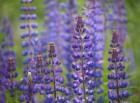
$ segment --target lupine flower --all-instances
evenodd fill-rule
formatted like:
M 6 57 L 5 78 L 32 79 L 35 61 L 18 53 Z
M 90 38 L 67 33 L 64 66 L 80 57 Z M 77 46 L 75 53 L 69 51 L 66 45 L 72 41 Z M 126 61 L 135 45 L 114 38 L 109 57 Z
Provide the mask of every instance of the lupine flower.
M 14 90 L 17 88 L 18 84 L 18 83 L 15 79 L 18 75 L 18 73 L 16 71 L 16 61 L 15 52 L 11 51 L 6 51 L 4 54 L 5 60 L 4 58 L 4 63 L 6 71 L 6 72 L 5 76 L 7 80 L 6 84 L 7 88 L 10 92 L 11 96 L 12 96 L 16 95 L 14 94 Z
M 68 70 L 68 72 L 70 72 L 72 59 L 70 56 L 71 54 L 71 47 L 70 49 L 71 43 L 71 35 L 73 32 L 73 21 L 75 17 L 73 16 L 76 16 L 77 10 L 77 1 L 75 0 L 69 0 L 69 2 L 67 3 L 61 3 L 60 5 L 61 9 L 60 9 L 61 11 L 65 10 L 67 12 L 60 12 L 61 16 L 60 14 L 62 21 L 62 26 L 61 24 L 63 31 L 64 32 L 60 34 L 61 38 L 63 38 L 64 42 L 63 40 L 62 51 L 62 56 L 64 64 Z
M 86 32 L 93 36 L 92 37 L 94 38 L 92 38 L 93 42 L 93 55 L 94 67 L 94 71 L 96 75 L 94 77 L 97 84 L 98 84 L 96 88 L 97 89 L 95 93 L 96 93 L 101 96 L 97 97 L 97 101 L 101 101 L 99 102 L 101 103 L 101 102 L 103 98 L 100 94 L 103 93 L 102 84 L 103 80 L 102 82 L 102 78 L 103 74 L 102 76 L 103 65 L 103 61 L 104 55 L 103 57 L 104 52 L 105 42 L 105 20 L 102 1 L 100 0 L 96 1 L 98 0 L 87 0 L 86 5 L 86 11 L 85 9 L 86 22 L 85 20 L 87 28 Z
M 0 91 L 0 101 L 1 103 L 5 103 L 5 95 L 3 91 Z M 1 90 L 4 89 L 0 87 Z
M 116 8 L 114 9 L 114 13 L 117 14 L 117 27 L 116 25 L 118 32 L 119 30 L 120 35 L 119 33 L 120 37 L 119 35 L 119 41 L 123 43 L 124 43 L 125 40 L 128 33 L 127 32 L 127 19 L 126 15 L 127 17 L 125 5 L 125 0 L 121 0 L 117 1 L 115 0 L 114 3 L 117 4 Z
M 62 54 L 61 51 L 63 51 L 61 47 L 62 45 L 61 44 L 64 44 L 61 36 L 60 37 L 61 33 L 64 33 L 62 32 L 63 31 L 63 28 L 62 27 L 61 15 L 60 15 L 60 11 L 59 11 L 60 8 L 59 8 L 59 2 L 57 0 L 45 0 L 44 3 L 45 4 L 45 24 L 44 25 L 45 26 L 45 33 L 44 33 L 45 35 L 43 35 L 42 39 L 43 38 L 42 41 L 45 41 L 44 43 L 46 44 L 49 44 L 49 42 L 54 42 L 56 46 L 55 47 L 60 54 L 58 55 L 59 60 L 61 58 L 61 60 L 60 61 L 63 59 L 61 58 L 62 57 Z M 51 93 L 52 91 L 49 90 L 49 87 L 51 88 L 51 85 L 49 84 L 49 86 L 48 85 L 45 85 L 45 84 L 48 84 L 48 83 L 52 82 L 49 78 L 51 77 L 47 76 L 50 75 L 50 70 L 47 67 L 45 67 L 45 72 L 44 73 L 46 74 L 44 75 L 43 80 L 45 83 L 42 88 L 44 88 L 46 92 L 47 91 L 46 95 L 47 94 L 47 97 L 46 98 L 47 101 L 44 102 L 48 103 L 50 101 L 50 102 L 54 102 L 55 100 L 57 101 L 56 99 L 58 98 L 55 97 L 53 96 L 51 94 L 53 94 Z M 45 88 L 44 88 L 44 85 L 45 85 Z M 50 98 L 49 100 L 47 98 Z M 61 43 L 59 41 L 61 41 Z M 47 41 L 46 41 L 47 38 Z M 48 94 L 50 94 L 48 95 Z M 45 39 L 45 40 L 44 40 Z M 56 52 L 56 51 L 55 51 Z M 49 64 L 49 63 L 48 63 Z M 46 65 L 46 64 L 45 64 Z M 56 91 L 55 91 L 56 92 Z
M 73 23 L 72 21 L 77 11 L 76 5 L 77 7 L 76 0 L 69 0 L 69 3 L 61 3 L 59 4 L 57 0 L 45 0 L 46 6 L 46 10 L 45 8 L 46 14 L 45 27 L 47 28 L 45 34 L 48 34 L 44 37 L 48 39 L 47 42 L 54 42 L 56 44 L 56 48 L 59 54 L 58 57 L 63 63 L 65 67 L 66 67 L 68 72 L 67 75 L 68 82 L 67 83 L 69 86 L 70 82 L 70 77 L 69 75 L 71 71 L 71 65 L 72 61 L 71 54 L 71 34 L 73 31 Z M 59 42 L 60 41 L 62 42 Z
M 44 91 L 45 87 L 45 79 L 44 79 L 46 74 L 47 76 L 48 74 L 47 66 L 45 62 L 45 61 L 47 57 L 46 51 L 47 49 L 46 40 L 45 42 L 41 40 L 43 39 L 41 37 L 43 36 L 40 36 L 40 39 L 38 35 L 39 40 L 38 38 L 37 43 L 35 47 L 33 48 L 35 49 L 34 53 L 35 57 L 34 56 L 35 62 L 35 71 L 34 75 L 33 79 L 34 78 L 33 80 L 36 85 L 35 84 L 36 90 L 36 91 L 42 95 L 42 94 L 44 95 L 45 93 L 45 89 Z
M 3 45 L 6 44 L 6 39 L 5 38 L 1 41 L 0 46 L 0 90 L 1 88 L 0 95 L 0 101 L 1 103 L 5 103 L 5 91 L 6 87 L 5 89 L 6 77 L 5 79 L 6 70 L 4 68 L 4 59 L 3 54 L 5 50 L 4 49 L 5 46 Z M 2 22 L 3 27 L 1 28 L 0 29 L 0 36 L 2 36 L 2 34 L 7 35 L 10 33 L 8 31 L 8 34 L 6 33 L 7 29 L 5 31 L 5 27 L 7 27 L 7 19 L 4 19 Z
M 24 40 L 21 45 L 21 46 L 26 49 L 22 52 L 23 57 L 24 56 L 26 56 L 25 61 L 22 63 L 26 65 L 24 72 L 27 77 L 27 75 L 28 71 L 33 72 L 33 68 L 30 68 L 31 64 L 35 61 L 34 57 L 37 43 L 38 42 L 36 38 L 37 34 L 37 31 L 34 30 L 38 27 L 37 23 L 32 22 L 37 18 L 37 15 L 32 13 L 34 12 L 33 11 L 37 10 L 36 9 L 36 7 L 32 6 L 31 5 L 31 4 L 33 0 L 21 0 L 21 3 L 25 4 L 25 6 L 21 7 L 21 11 L 25 13 L 20 16 L 21 21 L 22 19 L 24 23 L 23 22 L 20 26 L 21 29 L 26 30 L 28 30 L 21 34 L 21 38 L 24 39 Z M 34 64 L 35 66 L 35 63 Z
M 45 7 L 46 5 L 45 10 L 46 15 L 45 13 L 46 19 L 45 17 L 45 22 L 44 26 L 47 28 L 45 28 L 46 32 L 45 30 L 45 34 L 44 38 L 47 38 L 47 43 L 51 42 L 55 42 L 57 46 L 57 50 L 60 51 L 60 45 L 59 47 L 60 43 L 57 41 L 61 41 L 60 36 L 60 35 L 62 32 L 61 24 L 61 20 L 59 10 L 59 4 L 57 0 L 45 0 Z
M 35 79 L 35 81 L 34 81 L 36 84 L 37 89 L 36 87 L 38 93 L 45 95 L 45 91 L 46 81 L 45 77 L 46 79 L 46 75 L 50 75 L 48 74 L 48 70 L 46 66 L 47 66 L 45 62 L 45 58 L 43 58 L 43 51 L 42 53 L 38 53 L 36 59 L 36 71 L 35 76 L 36 74 Z
M 45 12 L 46 12 L 45 17 L 45 24 L 44 24 L 46 28 L 44 29 L 46 29 L 44 37 L 47 38 L 47 43 L 52 42 L 54 42 L 57 46 L 56 45 L 57 50 L 59 53 L 58 59 L 59 57 L 60 59 L 60 60 L 64 62 L 65 65 L 67 65 L 69 61 L 70 60 L 67 60 L 68 55 L 69 57 L 70 52 L 69 48 L 70 44 L 69 41 L 70 43 L 69 25 L 67 25 L 67 24 L 72 21 L 70 21 L 68 16 L 63 14 L 67 12 L 61 12 L 66 10 L 61 10 L 67 7 L 66 6 L 65 4 L 59 4 L 58 0 L 45 0 L 45 7 L 46 5 Z M 62 42 L 59 42 L 60 41 Z
M 64 87 L 64 79 L 61 75 L 61 73 L 64 71 L 58 66 L 61 64 L 59 60 L 57 59 L 56 48 L 54 44 L 55 43 L 49 43 L 49 48 L 48 52 L 49 50 L 48 57 L 49 57 L 47 61 L 48 66 L 49 70 L 48 68 L 49 72 L 48 70 L 49 74 L 49 77 L 47 74 L 46 77 L 47 78 L 45 78 L 48 85 L 47 85 L 45 89 L 46 89 L 46 94 L 47 94 L 46 98 L 45 103 L 68 103 L 68 100 L 67 95 L 69 95 L 69 91 L 68 89 Z
M 36 41 L 36 46 L 34 46 L 34 65 L 33 63 L 34 67 L 33 66 L 34 70 L 33 81 L 35 84 L 36 92 L 42 94 L 40 95 L 45 94 L 44 88 L 45 86 L 45 82 L 44 78 L 46 74 L 47 76 L 46 71 L 47 73 L 47 67 L 45 61 L 47 56 L 46 52 L 47 48 L 46 46 L 46 42 L 42 41 L 42 39 L 40 35 L 40 39 L 38 35 L 38 37 Z
M 37 34 L 37 31 L 34 30 L 38 27 L 37 23 L 33 22 L 33 21 L 37 19 L 37 15 L 33 13 L 36 9 L 36 7 L 35 6 L 31 6 L 31 2 L 32 4 L 33 0 L 21 0 L 21 3 L 25 5 L 26 6 L 21 7 L 21 9 L 20 10 L 24 13 L 22 14 L 21 14 L 20 18 L 24 23 L 23 22 L 20 26 L 21 29 L 25 30 L 25 32 L 21 34 L 21 38 L 25 39 L 24 40 L 21 45 L 21 46 L 26 49 L 22 52 L 23 57 L 24 56 L 26 56 L 24 62 L 23 61 L 24 67 L 24 76 L 21 82 L 20 89 L 21 90 L 23 91 L 23 95 L 20 97 L 20 101 L 23 102 L 23 101 L 30 102 L 34 102 L 34 94 L 38 91 L 34 88 L 36 88 L 35 84 L 36 80 L 36 66 L 35 55 L 38 50 L 36 46 L 38 45 L 38 42 L 36 38 Z
M 46 15 L 45 24 L 46 29 L 47 27 L 45 34 L 48 34 L 45 37 L 48 39 L 47 42 L 55 42 L 56 46 L 57 49 L 60 54 L 59 57 L 64 63 L 67 69 L 70 69 L 71 62 L 71 58 L 67 58 L 70 57 L 71 50 L 70 49 L 70 45 L 71 39 L 70 35 L 72 28 L 72 19 L 75 14 L 77 10 L 76 9 L 76 1 L 70 0 L 69 3 L 61 3 L 59 4 L 57 0 L 46 0 L 45 2 L 46 6 L 45 10 L 46 12 L 45 17 Z M 62 11 L 66 11 L 67 12 L 62 12 Z M 61 43 L 59 42 L 57 41 L 61 41 Z
M 127 88 L 128 84 L 129 83 L 125 80 L 129 77 L 128 76 L 125 71 L 125 66 L 123 62 L 125 61 L 125 56 L 124 58 L 123 53 L 120 42 L 119 41 L 119 35 L 115 32 L 113 32 L 112 40 L 111 45 L 110 44 L 111 50 L 110 49 L 109 54 L 112 56 L 108 59 L 111 64 L 108 67 L 109 72 L 110 70 L 110 74 L 108 76 L 109 81 L 108 83 L 109 93 L 108 91 L 108 96 L 110 100 L 110 103 L 121 103 L 125 101 L 125 99 L 129 97 L 130 95 L 130 93 L 126 90 L 124 89 Z
M 136 67 L 136 64 L 134 55 L 134 51 L 131 49 L 129 49 L 128 52 L 127 56 L 128 54 L 128 61 L 130 61 L 129 69 L 129 73 L 130 71 L 131 73 L 135 71 Z
M 4 87 L 5 85 L 5 89 L 7 89 L 10 93 L 13 98 L 16 95 L 14 94 L 16 87 L 17 89 L 17 84 L 18 84 L 16 80 L 14 79 L 17 77 L 18 73 L 16 71 L 16 57 L 15 53 L 12 49 L 13 45 L 14 47 L 13 36 L 14 35 L 13 32 L 12 27 L 10 21 L 9 22 L 8 18 L 4 18 L 3 22 L 3 26 L 2 31 L 4 33 L 5 37 L 3 43 L 1 45 L 1 49 L 4 49 L 2 50 L 1 51 L 1 67 L 2 65 L 1 70 L 2 75 L 3 73 L 4 78 L 2 78 L 1 83 L 3 82 Z
M 69 6 L 69 10 L 72 10 L 70 11 L 72 15 L 77 15 L 77 9 L 78 11 L 77 7 L 78 8 L 77 0 L 69 0 L 69 4 L 68 2 Z
M 31 103 L 29 102 L 34 103 L 35 103 L 35 99 L 34 95 L 37 91 L 36 90 L 35 85 L 33 81 L 32 74 L 33 73 L 29 72 L 28 71 L 27 78 L 23 78 L 23 80 L 21 82 L 22 86 L 21 84 L 20 89 L 22 91 L 24 91 L 22 95 L 20 97 L 20 102 L 22 102 L 26 101 L 26 103 Z
M 120 31 L 119 36 L 120 34 L 119 38 L 120 40 L 118 41 L 122 42 L 122 46 L 124 42 L 127 35 L 127 30 L 126 23 L 127 25 L 126 11 L 125 4 L 125 0 L 114 0 L 110 2 L 109 1 L 108 10 L 109 14 L 108 15 L 108 22 L 109 26 L 108 24 L 109 29 L 114 30 Z
M 0 94 L 0 101 L 1 103 L 5 103 L 5 85 L 4 85 L 6 81 L 5 77 L 4 74 L 5 76 L 5 72 L 4 65 L 3 58 L 2 54 L 3 50 L 1 47 L 1 44 L 0 46 L 0 91 L 1 89 Z
M 4 39 L 1 44 L 1 47 L 4 48 L 10 47 L 14 46 L 13 37 L 14 36 L 13 33 L 14 35 L 13 31 L 12 26 L 8 18 L 9 17 L 4 17 L 3 21 L 2 19 L 2 24 L 1 33 L 4 34 Z
M 71 41 L 72 35 L 70 35 L 74 32 L 73 29 L 74 31 L 73 27 L 74 23 L 73 21 L 77 14 L 77 0 L 69 0 L 69 1 L 65 3 L 61 3 L 60 5 L 61 9 L 59 10 L 63 11 L 67 11 L 65 12 L 61 12 L 61 17 L 63 22 L 62 27 L 63 29 L 63 33 L 61 35 L 61 39 L 62 37 L 64 41 L 63 42 L 62 49 L 61 53 L 62 52 L 63 63 L 67 70 L 67 84 L 69 88 L 71 83 L 70 73 L 71 75 L 71 71 L 72 67 L 71 69 L 72 60 L 71 53 L 72 53 L 71 49 L 71 45 L 72 39 Z
M 73 97 L 72 102 L 75 103 L 93 103 L 95 100 L 94 91 L 94 87 L 95 89 L 96 84 L 93 77 L 94 77 L 93 63 L 92 44 L 91 36 L 90 34 L 86 34 L 86 30 L 84 26 L 84 22 L 82 18 L 83 17 L 79 17 L 81 16 L 77 17 L 77 22 L 75 28 L 75 33 L 73 35 L 72 47 L 73 53 L 72 52 L 73 61 L 72 65 L 73 71 L 71 75 L 72 81 L 71 88 L 72 86 L 73 93 Z

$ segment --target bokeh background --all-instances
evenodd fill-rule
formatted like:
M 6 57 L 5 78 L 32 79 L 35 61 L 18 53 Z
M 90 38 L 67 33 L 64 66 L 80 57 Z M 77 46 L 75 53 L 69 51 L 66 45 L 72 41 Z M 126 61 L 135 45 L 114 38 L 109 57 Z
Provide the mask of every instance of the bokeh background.
M 128 88 L 132 95 L 129 99 L 130 99 L 129 102 L 132 103 L 140 103 L 140 60 L 140 0 L 126 0 L 126 5 L 128 22 L 127 25 L 128 30 L 128 34 L 124 45 L 125 49 L 125 53 L 128 58 L 128 63 L 126 63 L 129 76 L 130 87 Z M 12 24 L 12 26 L 14 30 L 14 37 L 15 45 L 14 50 L 16 51 L 17 55 L 17 61 L 18 67 L 17 65 L 17 70 L 19 73 L 19 75 L 17 79 L 20 80 L 22 77 L 22 57 L 21 53 L 22 49 L 20 46 L 21 39 L 20 38 L 20 31 L 19 26 L 20 22 L 19 18 L 20 14 L 21 14 L 19 9 L 21 5 L 20 2 L 20 0 L 0 0 L 0 22 L 4 17 L 8 17 L 10 20 Z M 107 98 L 107 82 L 108 82 L 107 78 L 108 70 L 107 71 L 108 60 L 107 62 L 109 46 L 111 35 L 112 34 L 108 33 L 107 36 L 105 53 L 104 66 L 104 85 L 103 85 L 105 90 L 104 95 L 105 99 L 105 103 L 107 103 L 108 99 Z M 45 29 L 43 28 L 44 16 L 44 3 L 43 5 L 44 0 L 34 0 L 34 2 L 33 4 L 38 8 L 36 12 L 38 16 L 37 23 L 38 21 L 39 27 L 38 31 L 41 32 Z M 82 11 L 82 9 L 84 5 L 84 1 L 86 0 L 78 0 L 79 8 L 79 15 Z M 7 103 L 18 103 L 18 101 L 15 101 L 13 102 L 12 98 L 9 97 L 8 92 L 7 95 Z M 61 2 L 65 1 L 67 0 L 58 0 Z M 0 39 L 1 41 L 2 37 L 0 34 Z M 20 95 L 20 92 L 16 92 L 19 93 Z M 1 23 L 0 26 L 2 26 Z

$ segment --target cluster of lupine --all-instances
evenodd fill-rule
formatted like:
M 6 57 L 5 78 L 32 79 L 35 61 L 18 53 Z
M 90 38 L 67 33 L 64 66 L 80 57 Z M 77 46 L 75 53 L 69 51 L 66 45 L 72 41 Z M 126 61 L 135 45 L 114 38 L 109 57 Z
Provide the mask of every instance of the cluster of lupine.
M 22 13 L 20 17 L 23 23 L 19 26 L 22 30 L 21 37 L 23 40 L 21 45 L 24 49 L 22 53 L 24 59 L 23 64 L 23 76 L 21 80 L 17 82 L 15 78 L 19 75 L 16 71 L 16 58 L 15 53 L 12 49 L 14 45 L 13 40 L 13 35 L 10 23 L 7 23 L 7 19 L 4 20 L 3 27 L 1 30 L 7 37 L 3 39 L 0 45 L 0 91 L 0 103 L 5 103 L 5 94 L 6 90 L 10 91 L 11 96 L 14 97 L 16 93 L 14 92 L 20 90 L 21 94 L 18 100 L 21 102 L 32 103 L 40 103 L 39 97 L 42 97 L 41 103 L 96 103 L 104 103 L 105 99 L 103 93 L 103 66 L 105 42 L 105 31 L 108 26 L 106 25 L 112 21 L 114 25 L 111 25 L 116 32 L 113 32 L 111 44 L 111 49 L 108 53 L 112 56 L 109 59 L 110 64 L 108 68 L 110 72 L 108 75 L 108 86 L 109 90 L 108 95 L 109 99 L 109 103 L 125 103 L 126 98 L 130 96 L 129 92 L 124 89 L 129 85 L 127 80 L 128 76 L 125 72 L 125 67 L 123 62 L 125 61 L 123 50 L 124 36 L 126 32 L 125 22 L 126 24 L 126 12 L 124 6 L 124 0 L 112 0 L 111 4 L 117 3 L 117 6 L 109 9 L 114 10 L 115 14 L 106 16 L 105 2 L 102 0 L 86 0 L 85 3 L 84 13 L 80 16 L 76 16 L 78 15 L 77 0 L 70 0 L 67 2 L 61 3 L 56 0 L 44 0 L 45 8 L 45 22 L 44 20 L 45 29 L 39 38 L 37 30 L 38 24 L 34 22 L 37 18 L 36 13 L 35 15 L 36 7 L 32 5 L 34 0 L 20 0 L 22 5 L 23 5 L 20 9 Z M 110 17 L 108 21 L 107 17 Z

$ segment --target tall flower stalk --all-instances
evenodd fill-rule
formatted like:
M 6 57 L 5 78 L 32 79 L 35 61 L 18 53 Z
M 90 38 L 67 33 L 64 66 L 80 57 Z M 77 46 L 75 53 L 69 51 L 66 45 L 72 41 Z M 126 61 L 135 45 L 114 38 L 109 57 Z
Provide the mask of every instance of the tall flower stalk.
M 86 17 L 86 21 L 85 21 L 87 29 L 87 34 L 88 32 L 91 36 L 92 34 L 93 46 L 93 54 L 94 68 L 93 66 L 95 74 L 94 79 L 96 82 L 96 89 L 94 93 L 98 96 L 96 99 L 96 101 L 101 102 L 99 103 L 103 102 L 103 96 L 101 95 L 103 92 L 102 85 L 103 83 L 102 78 L 103 74 L 102 76 L 103 68 L 103 61 L 104 55 L 103 57 L 104 52 L 105 42 L 105 17 L 103 7 L 103 2 L 100 0 L 87 0 L 86 3 L 86 8 L 84 13 Z
M 67 84 L 69 85 L 71 80 L 70 79 L 71 65 L 72 61 L 71 54 L 71 47 L 70 49 L 71 43 L 71 35 L 73 28 L 73 16 L 75 16 L 77 10 L 76 6 L 77 8 L 76 0 L 69 0 L 68 2 L 62 3 L 59 4 L 58 0 L 45 0 L 45 6 L 46 4 L 45 13 L 46 11 L 45 20 L 45 27 L 47 28 L 45 33 L 46 35 L 45 37 L 49 40 L 46 42 L 54 42 L 56 46 L 57 52 L 59 53 L 58 57 L 61 62 L 63 62 L 63 65 L 66 67 L 67 71 L 67 80 L 68 78 Z M 59 42 L 60 41 L 62 42 Z
M 26 56 L 25 61 L 23 62 L 27 67 L 26 69 L 28 69 L 27 71 L 26 73 L 24 74 L 27 75 L 25 74 L 29 72 L 28 71 L 29 70 L 28 68 L 29 67 L 30 69 L 31 64 L 30 65 L 31 61 L 34 61 L 34 57 L 36 42 L 37 31 L 34 30 L 38 27 L 37 23 L 32 22 L 37 19 L 37 15 L 32 12 L 36 10 L 36 7 L 32 6 L 31 7 L 31 2 L 32 4 L 33 0 L 21 0 L 21 4 L 22 3 L 26 6 L 21 7 L 21 11 L 22 11 L 25 13 L 21 15 L 20 18 L 20 19 L 24 21 L 23 22 L 20 26 L 20 28 L 24 30 L 25 32 L 21 34 L 21 38 L 24 39 L 24 40 L 21 45 L 21 46 L 26 49 L 22 52 L 23 57 L 24 56 Z
M 67 96 L 69 95 L 69 91 L 68 89 L 64 87 L 64 79 L 62 75 L 61 77 L 61 73 L 64 71 L 58 66 L 61 64 L 57 57 L 56 51 L 56 47 L 55 47 L 54 43 L 49 43 L 49 50 L 47 63 L 48 65 L 49 75 L 45 78 L 47 79 L 48 77 L 48 85 L 46 87 L 46 94 L 47 92 L 45 103 L 67 103 L 68 101 L 68 100 Z
M 110 101 L 110 103 L 125 103 L 126 97 L 127 99 L 130 95 L 128 91 L 124 89 L 126 89 L 128 85 L 128 83 L 126 79 L 128 78 L 128 76 L 125 71 L 125 66 L 123 62 L 125 61 L 125 57 L 123 55 L 123 51 L 121 47 L 121 45 L 119 41 L 119 35 L 115 32 L 113 32 L 112 40 L 111 45 L 110 44 L 111 50 L 110 49 L 109 54 L 112 56 L 109 58 L 109 62 L 112 63 L 108 66 L 108 70 L 111 72 L 108 76 L 109 81 L 108 84 L 109 91 L 108 94 Z
M 73 21 L 75 16 L 76 16 L 77 10 L 77 0 L 69 0 L 68 2 L 62 3 L 61 3 L 60 7 L 61 7 L 60 11 L 62 23 L 62 25 L 61 25 L 63 30 L 61 34 L 61 38 L 63 38 L 62 52 L 62 56 L 64 64 L 66 67 L 68 71 L 69 72 L 70 72 L 72 59 L 70 56 L 71 54 L 71 47 L 70 49 L 71 43 L 71 35 L 73 32 L 73 24 L 74 26 L 73 22 L 74 23 Z M 65 11 L 66 12 L 61 12 L 61 11 Z
M 73 91 L 73 103 L 91 103 L 95 100 L 94 93 L 94 89 L 96 84 L 95 83 L 93 78 L 94 72 L 93 68 L 93 64 L 92 57 L 93 59 L 92 50 L 91 35 L 87 34 L 86 34 L 85 30 L 86 31 L 84 27 L 84 23 L 82 17 L 78 16 L 80 17 L 77 17 L 77 22 L 75 28 L 75 33 L 73 35 L 72 48 L 73 52 L 72 53 L 73 61 L 72 65 L 73 71 L 71 75 L 72 80 L 72 84 L 71 84 Z
M 34 103 L 34 96 L 36 92 L 37 92 L 35 87 L 36 75 L 35 76 L 36 72 L 36 62 L 35 58 L 36 48 L 37 43 L 38 43 L 36 39 L 37 33 L 38 32 L 34 30 L 39 26 L 33 21 L 37 19 L 37 15 L 33 13 L 36 9 L 36 7 L 31 5 L 31 2 L 32 4 L 33 0 L 21 0 L 21 2 L 23 5 L 20 10 L 24 13 L 22 14 L 21 14 L 20 18 L 24 23 L 23 22 L 20 26 L 20 28 L 24 30 L 25 32 L 21 34 L 21 38 L 25 39 L 24 40 L 21 45 L 22 45 L 23 49 L 24 47 L 25 49 L 22 53 L 23 56 L 25 56 L 25 59 L 23 63 L 24 63 L 24 76 L 21 82 L 20 88 L 23 92 L 23 94 L 20 98 L 20 100 L 21 102 L 26 101 L 28 103 L 32 102 L 33 103 Z
M 61 33 L 61 38 L 63 38 L 62 48 L 61 52 L 63 61 L 62 61 L 67 70 L 67 84 L 70 90 L 71 79 L 70 75 L 72 70 L 71 66 L 72 62 L 72 56 L 71 58 L 72 49 L 71 51 L 72 35 L 70 35 L 74 32 L 73 29 L 74 31 L 73 24 L 74 26 L 74 22 L 73 22 L 75 17 L 76 17 L 78 11 L 77 8 L 77 0 L 68 0 L 67 2 L 63 3 L 60 4 L 61 9 L 60 10 L 61 12 L 60 12 L 62 20 L 62 25 L 63 33 Z M 62 12 L 63 10 L 65 12 Z

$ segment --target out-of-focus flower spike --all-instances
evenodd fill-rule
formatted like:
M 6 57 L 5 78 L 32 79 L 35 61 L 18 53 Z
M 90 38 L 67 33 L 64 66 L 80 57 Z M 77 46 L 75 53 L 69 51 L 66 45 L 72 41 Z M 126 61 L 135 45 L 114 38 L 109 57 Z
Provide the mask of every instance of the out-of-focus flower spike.
M 64 12 L 60 12 L 60 14 L 62 22 L 62 30 L 63 28 L 62 32 L 63 31 L 60 36 L 62 39 L 63 37 L 63 45 L 60 46 L 62 47 L 61 50 L 62 48 L 61 52 L 64 64 L 67 69 L 67 80 L 68 78 L 67 82 L 68 80 L 67 84 L 69 85 L 71 81 L 70 79 L 71 67 L 72 62 L 71 53 L 72 52 L 71 49 L 71 45 L 72 39 L 71 41 L 72 36 L 71 38 L 72 35 L 70 35 L 74 32 L 73 29 L 74 31 L 73 27 L 74 23 L 73 21 L 77 14 L 77 0 L 68 0 L 68 2 L 62 3 L 60 3 L 60 7 L 61 7 L 60 11 L 66 11 Z
M 45 3 L 46 7 L 45 9 L 46 13 L 45 24 L 44 24 L 47 29 L 46 29 L 44 37 L 48 39 L 47 41 L 48 43 L 51 42 L 55 42 L 57 50 L 57 51 L 61 54 L 57 57 L 61 59 L 62 62 L 63 60 L 65 65 L 70 65 L 67 63 L 71 60 L 67 60 L 69 56 L 70 52 L 69 48 L 70 46 L 70 42 L 69 44 L 70 40 L 70 35 L 69 33 L 71 29 L 69 26 L 70 21 L 71 22 L 70 18 L 71 20 L 71 15 L 69 13 L 68 8 L 69 4 L 64 4 L 66 3 L 62 4 L 62 3 L 59 4 L 57 0 L 46 0 Z M 61 43 L 59 42 L 57 41 L 61 41 Z M 67 14 L 69 15 L 64 15 Z M 64 52 L 67 51 L 69 52 Z
M 12 48 L 14 45 L 13 36 L 14 38 L 13 29 L 12 31 L 12 26 L 8 18 L 6 16 L 3 21 L 3 27 L 2 32 L 4 33 L 5 37 L 3 43 L 2 43 L 0 48 L 3 48 L 2 52 L 1 50 L 2 55 L 1 53 L 2 59 L 1 57 L 2 61 L 1 62 L 3 66 L 2 69 L 3 69 L 3 73 L 2 71 L 4 77 L 2 81 L 0 82 L 5 81 L 3 84 L 5 86 L 5 90 L 6 88 L 10 93 L 10 94 L 12 97 L 15 96 L 14 90 L 17 88 L 18 83 L 15 78 L 19 75 L 18 74 L 16 71 L 16 55 L 14 51 L 13 52 Z
M 56 0 L 45 0 L 46 9 L 45 7 L 46 14 L 45 14 L 46 16 L 45 20 L 45 24 L 44 24 L 48 30 L 46 31 L 45 32 L 45 37 L 49 38 L 48 39 L 47 43 L 52 42 L 56 42 L 59 36 L 59 35 L 58 31 L 61 30 L 57 27 L 59 26 L 60 28 L 61 26 L 58 21 L 59 17 L 60 19 L 59 8 L 58 10 L 59 6 L 58 1 Z M 59 44 L 58 42 L 57 44 Z
M 5 76 L 6 72 L 4 68 L 3 70 L 4 66 L 3 56 L 2 52 L 3 54 L 3 50 L 0 44 L 0 90 L 1 88 L 0 95 L 0 101 L 1 103 L 5 103 L 5 98 L 6 100 L 5 95 L 5 88 L 6 90 L 4 83 L 5 85 L 6 80 L 4 74 Z
M 108 16 L 108 22 L 109 26 L 108 24 L 109 29 L 114 30 L 120 31 L 119 36 L 120 34 L 119 38 L 119 41 L 122 42 L 122 46 L 124 42 L 128 33 L 127 32 L 127 24 L 126 26 L 127 22 L 127 18 L 126 16 L 127 14 L 125 6 L 125 0 L 114 0 L 109 2 L 107 3 L 109 3 L 108 8 L 108 13 L 109 11 Z
M 70 59 L 71 50 L 70 46 L 71 40 L 71 33 L 73 33 L 73 26 L 72 28 L 73 24 L 73 19 L 75 14 L 76 16 L 77 9 L 76 11 L 77 5 L 76 0 L 75 1 L 71 0 L 68 1 L 70 2 L 62 3 L 60 4 L 60 8 L 61 6 L 64 7 L 60 9 L 60 11 L 65 10 L 65 12 L 60 12 L 60 14 L 62 21 L 62 29 L 63 29 L 61 34 L 59 35 L 63 38 L 63 42 L 64 42 L 62 46 L 62 57 L 65 65 L 69 72 L 70 72 L 71 58 Z
M 72 16 L 76 15 L 75 16 L 77 15 L 78 7 L 77 0 L 69 0 L 68 5 L 68 9 L 71 11 L 69 12 L 73 15 Z
M 10 47 L 14 46 L 13 37 L 14 39 L 14 34 L 12 26 L 10 20 L 9 21 L 8 17 L 4 17 L 3 21 L 2 19 L 2 23 L 1 34 L 2 32 L 5 36 L 3 43 L 1 44 L 2 48 L 9 47 Z
M 127 53 L 128 61 L 130 62 L 129 69 L 130 74 L 131 73 L 135 71 L 136 67 L 135 59 L 134 55 L 134 51 L 131 49 L 129 49 Z
M 98 101 L 99 98 L 102 98 L 102 91 L 103 93 L 102 85 L 103 81 L 102 80 L 103 61 L 104 55 L 103 57 L 104 52 L 105 42 L 105 27 L 106 29 L 105 20 L 104 8 L 103 4 L 104 5 L 102 0 L 87 0 L 86 3 L 86 7 L 84 13 L 86 19 L 85 22 L 87 28 L 86 32 L 91 35 L 92 35 L 93 45 L 93 57 L 94 65 L 93 69 L 94 67 L 95 77 L 94 75 L 95 80 L 98 85 L 96 85 L 95 93 L 99 95 L 99 97 L 97 97 L 95 101 Z

